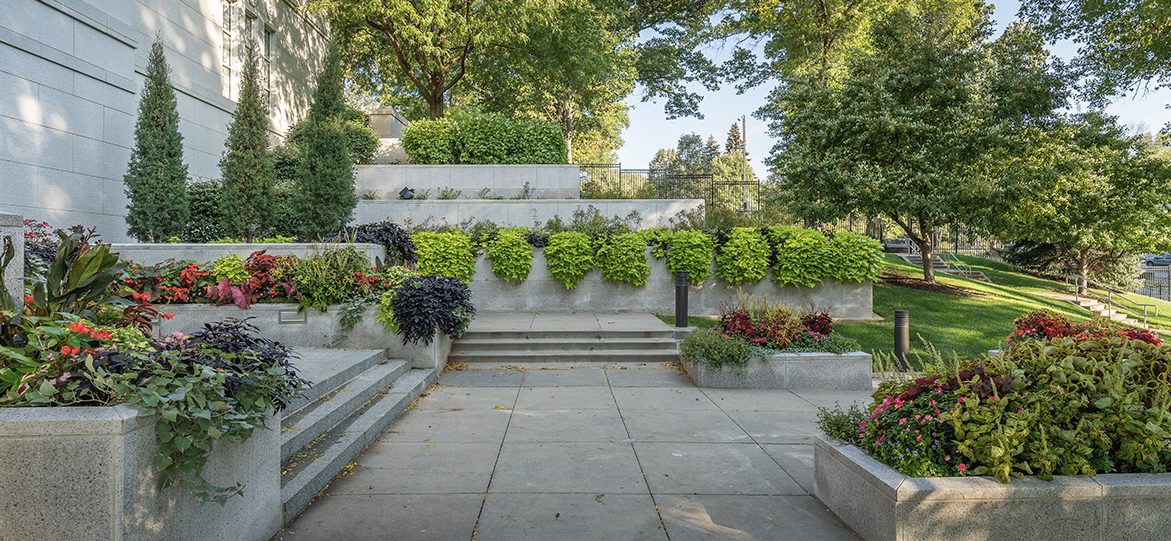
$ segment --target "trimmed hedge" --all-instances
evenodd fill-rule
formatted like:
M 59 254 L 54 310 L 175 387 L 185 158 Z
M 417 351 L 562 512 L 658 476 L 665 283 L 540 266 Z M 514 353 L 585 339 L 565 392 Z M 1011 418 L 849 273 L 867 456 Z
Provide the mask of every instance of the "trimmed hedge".
M 491 113 L 459 116 L 445 119 L 417 121 L 406 127 L 403 134 L 403 146 L 411 162 L 416 164 L 568 164 L 567 151 L 559 126 L 548 122 L 517 122 L 499 114 Z

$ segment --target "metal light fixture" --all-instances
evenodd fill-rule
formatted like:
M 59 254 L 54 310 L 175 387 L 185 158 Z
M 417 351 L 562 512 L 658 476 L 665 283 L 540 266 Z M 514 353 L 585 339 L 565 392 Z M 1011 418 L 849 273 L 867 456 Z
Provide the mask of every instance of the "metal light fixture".
M 415 194 L 414 190 L 408 187 L 404 187 L 399 193 L 400 198 L 406 200 L 414 199 L 413 198 Z

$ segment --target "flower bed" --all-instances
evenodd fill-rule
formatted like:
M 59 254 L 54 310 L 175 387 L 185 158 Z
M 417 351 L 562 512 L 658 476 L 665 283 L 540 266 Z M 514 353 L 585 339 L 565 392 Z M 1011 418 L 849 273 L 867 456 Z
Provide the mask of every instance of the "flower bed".
M 741 367 L 723 366 L 719 368 L 713 368 L 701 362 L 681 362 L 683 369 L 697 386 L 709 388 L 776 388 L 854 390 L 867 390 L 873 387 L 872 355 L 859 351 L 838 354 L 812 352 L 794 353 L 779 353 L 766 357 L 754 357 Z

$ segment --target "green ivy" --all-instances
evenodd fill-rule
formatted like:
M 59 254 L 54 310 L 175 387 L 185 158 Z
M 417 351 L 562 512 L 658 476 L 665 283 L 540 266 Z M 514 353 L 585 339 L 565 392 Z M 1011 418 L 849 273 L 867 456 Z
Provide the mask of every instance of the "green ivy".
M 577 285 L 594 266 L 594 253 L 589 236 L 583 233 L 572 231 L 567 231 L 554 234 L 550 237 L 548 245 L 545 249 L 546 267 L 551 276 L 560 282 L 569 290 L 575 289 Z
M 454 147 L 452 136 L 452 123 L 446 119 L 436 120 L 419 120 L 412 122 L 404 128 L 402 139 L 404 150 L 413 164 L 456 164 Z
M 833 247 L 823 234 L 814 230 L 788 226 L 778 226 L 770 229 L 769 240 L 776 251 L 776 261 L 772 267 L 772 281 L 785 286 L 804 287 L 813 287 L 822 281 L 842 259 L 834 252 Z
M 497 234 L 489 244 L 487 250 L 487 258 L 492 261 L 492 270 L 494 275 L 503 280 L 521 283 L 527 278 L 532 267 L 533 254 L 531 246 L 523 236 L 525 230 L 521 228 L 510 228 Z
M 715 245 L 715 238 L 708 234 L 701 231 L 681 231 L 670 234 L 666 239 L 666 243 L 669 248 L 666 263 L 667 268 L 673 272 L 682 271 L 687 271 L 689 282 L 695 285 L 701 284 L 711 274 L 712 260 L 712 251 Z
M 417 233 L 411 237 L 417 248 L 417 269 L 419 274 L 456 277 L 465 283 L 470 283 L 475 272 L 475 257 L 469 237 L 461 231 L 453 230 L 445 233 L 423 232 Z
M 765 275 L 769 266 L 770 249 L 761 232 L 755 228 L 733 228 L 729 234 L 728 239 L 721 247 L 720 253 L 716 257 L 716 271 L 719 276 L 732 285 L 739 285 L 746 282 L 756 282 L 762 279 Z
M 831 242 L 836 262 L 831 268 L 830 276 L 840 283 L 860 283 L 875 280 L 881 273 L 881 266 L 883 250 L 882 244 L 878 241 L 865 236 L 852 233 L 844 232 L 835 234 Z
M 604 280 L 616 282 L 625 282 L 635 286 L 641 286 L 646 284 L 646 278 L 651 272 L 646 257 L 646 244 L 642 237 L 635 233 L 613 236 L 599 249 L 596 258 L 598 265 L 602 270 Z

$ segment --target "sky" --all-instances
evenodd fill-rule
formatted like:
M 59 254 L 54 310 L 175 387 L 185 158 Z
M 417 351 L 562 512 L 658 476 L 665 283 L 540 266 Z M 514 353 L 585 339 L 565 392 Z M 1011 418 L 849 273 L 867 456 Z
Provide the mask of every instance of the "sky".
M 709 135 L 713 135 L 722 147 L 732 124 L 740 121 L 741 115 L 747 115 L 746 143 L 751 165 L 758 178 L 765 178 L 768 174 L 764 163 L 775 141 L 767 134 L 767 126 L 751 115 L 766 102 L 769 93 L 775 85 L 765 84 L 738 96 L 733 84 L 723 84 L 719 91 L 709 92 L 700 87 L 700 94 L 704 96 L 700 108 L 705 117 L 702 121 L 692 117 L 667 120 L 661 102 L 641 102 L 641 89 L 637 89 L 625 102 L 631 107 L 629 112 L 630 126 L 623 133 L 625 144 L 617 153 L 620 161 L 625 168 L 645 168 L 659 149 L 675 147 L 680 136 L 692 132 L 699 134 L 705 141 Z M 1141 132 L 1159 131 L 1165 123 L 1171 122 L 1171 111 L 1164 108 L 1171 100 L 1171 90 L 1166 89 L 1135 98 L 1121 98 L 1106 109 L 1108 113 L 1119 117 L 1121 123 Z M 1018 1 L 997 2 L 993 16 L 997 36 L 1009 22 L 1015 21 L 1019 5 Z M 1061 43 L 1049 47 L 1054 55 L 1067 61 L 1076 56 L 1077 45 L 1070 43 Z M 709 57 L 722 61 L 731 49 L 730 45 L 722 51 L 718 46 L 706 51 Z

